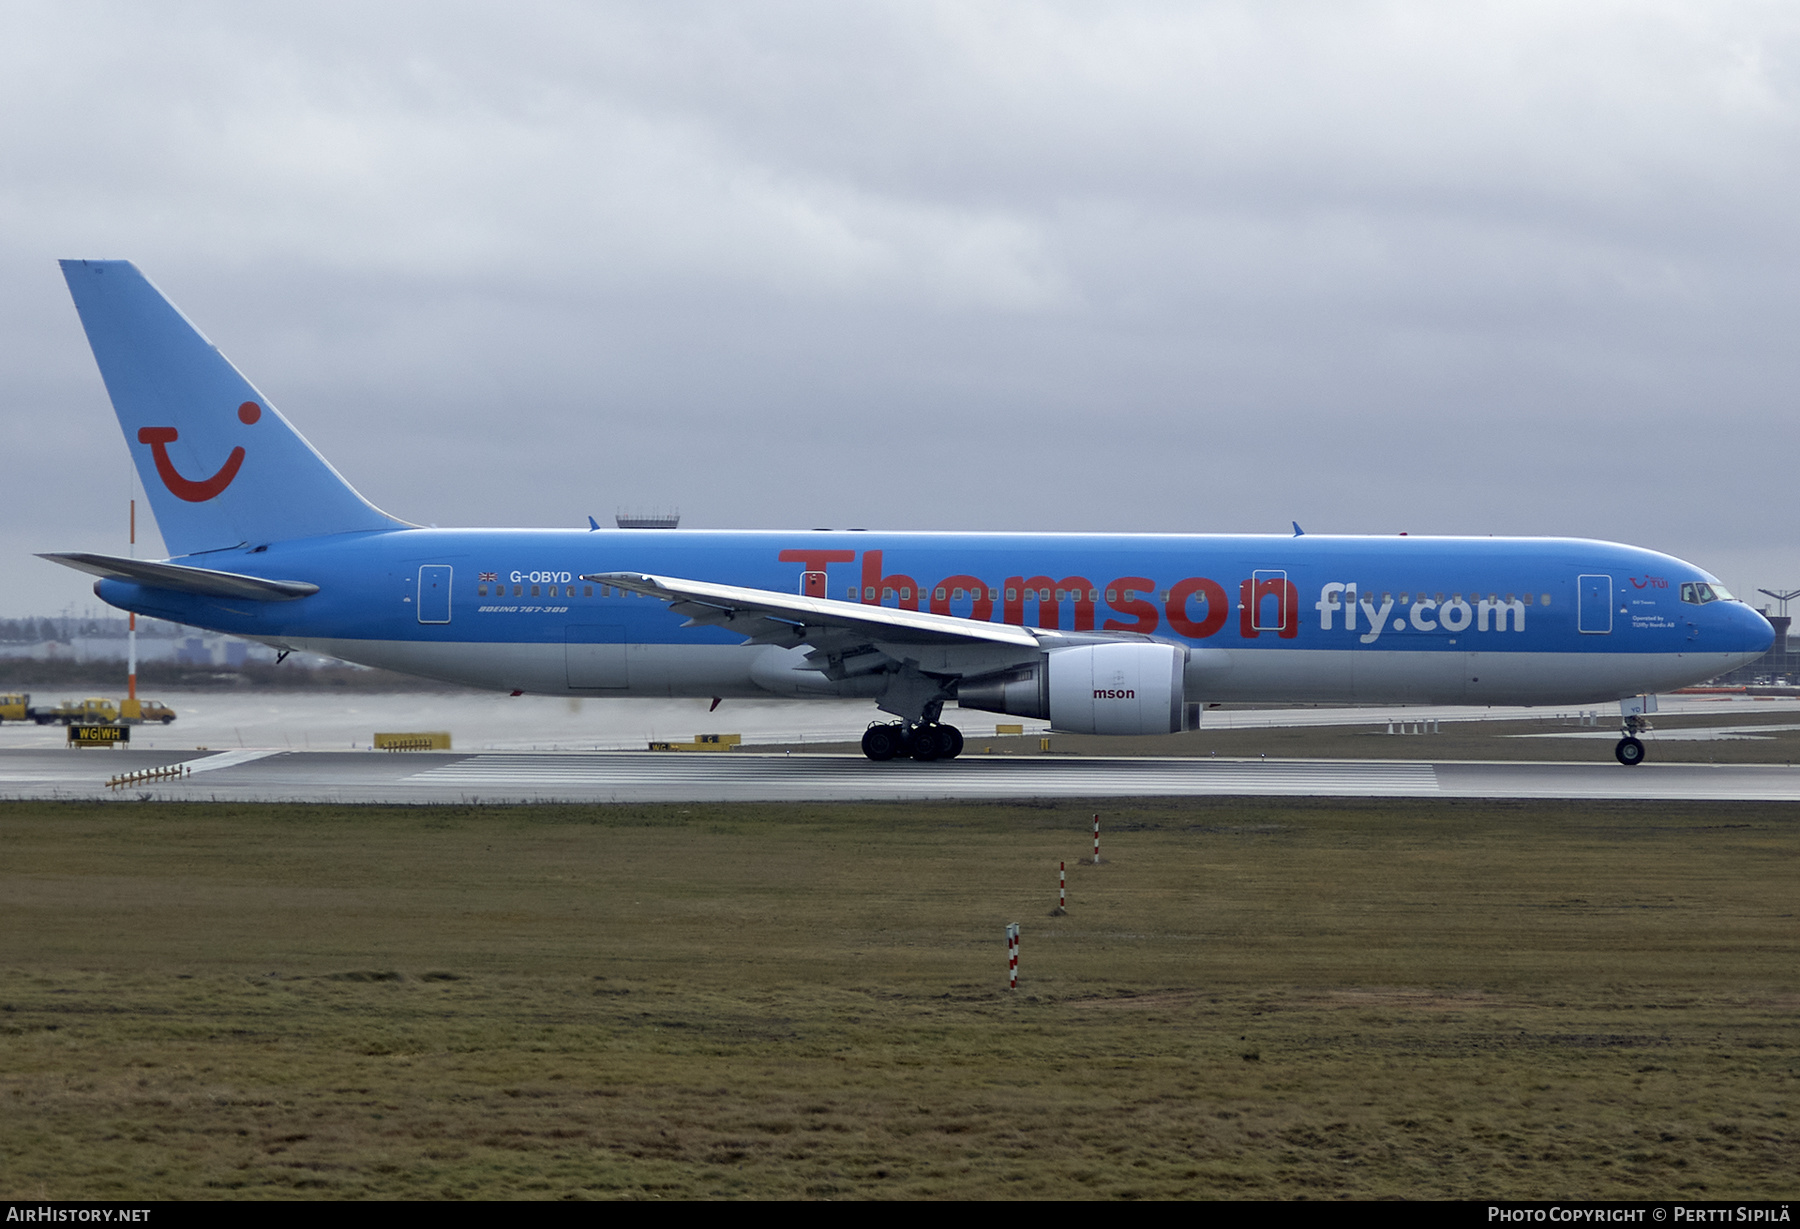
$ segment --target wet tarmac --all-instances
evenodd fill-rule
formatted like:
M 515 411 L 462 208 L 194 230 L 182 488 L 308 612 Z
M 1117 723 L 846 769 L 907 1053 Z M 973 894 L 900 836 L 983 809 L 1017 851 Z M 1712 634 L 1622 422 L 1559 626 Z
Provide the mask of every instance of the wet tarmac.
M 1566 763 L 966 756 L 952 762 L 876 764 L 854 755 L 608 752 L 473 753 L 244 750 L 168 754 L 147 750 L 29 750 L 0 751 L 0 797 L 400 803 L 831 801 L 1067 797 L 1233 796 L 1800 800 L 1800 768 L 1765 765 Z M 120 781 L 131 774 L 175 768 L 183 774 Z

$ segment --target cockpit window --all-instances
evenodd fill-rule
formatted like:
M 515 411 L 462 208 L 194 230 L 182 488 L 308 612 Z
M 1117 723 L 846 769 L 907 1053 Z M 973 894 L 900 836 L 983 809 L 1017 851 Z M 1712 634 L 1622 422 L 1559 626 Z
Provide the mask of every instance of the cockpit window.
M 1687 582 L 1680 586 L 1680 600 L 1685 603 L 1700 605 L 1719 600 L 1734 600 L 1731 594 L 1720 585 L 1712 585 L 1700 582 Z

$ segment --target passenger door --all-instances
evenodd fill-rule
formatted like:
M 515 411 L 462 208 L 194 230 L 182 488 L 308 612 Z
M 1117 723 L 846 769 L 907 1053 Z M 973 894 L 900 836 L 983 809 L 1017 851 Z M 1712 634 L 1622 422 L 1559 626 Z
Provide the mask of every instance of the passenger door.
M 419 572 L 416 601 L 417 619 L 420 624 L 448 624 L 451 620 L 451 587 L 453 572 L 451 565 L 422 565 Z
M 1611 575 L 1597 574 L 1583 574 L 1578 577 L 1578 627 L 1581 634 L 1610 634 L 1613 626 L 1613 584 Z

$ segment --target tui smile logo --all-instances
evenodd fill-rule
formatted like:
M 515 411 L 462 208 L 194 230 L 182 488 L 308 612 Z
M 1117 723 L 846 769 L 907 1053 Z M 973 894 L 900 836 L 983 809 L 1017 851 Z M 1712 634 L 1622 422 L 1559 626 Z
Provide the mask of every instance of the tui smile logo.
M 214 498 L 224 491 L 235 478 L 246 455 L 243 446 L 234 447 L 219 470 L 205 480 L 190 480 L 179 472 L 168 454 L 166 445 L 178 439 L 178 430 L 172 427 L 143 427 L 137 432 L 138 441 L 151 447 L 157 471 L 165 486 L 177 497 L 188 502 L 203 502 Z M 253 401 L 245 401 L 237 410 L 238 420 L 247 425 L 256 423 L 261 415 L 261 407 Z

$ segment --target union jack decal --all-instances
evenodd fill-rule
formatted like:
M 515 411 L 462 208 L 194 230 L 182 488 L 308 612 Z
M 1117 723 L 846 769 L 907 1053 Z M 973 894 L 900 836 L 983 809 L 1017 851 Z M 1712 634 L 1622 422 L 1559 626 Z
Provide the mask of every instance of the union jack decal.
M 479 575 L 479 582 L 493 582 L 497 580 L 497 572 L 481 572 Z

